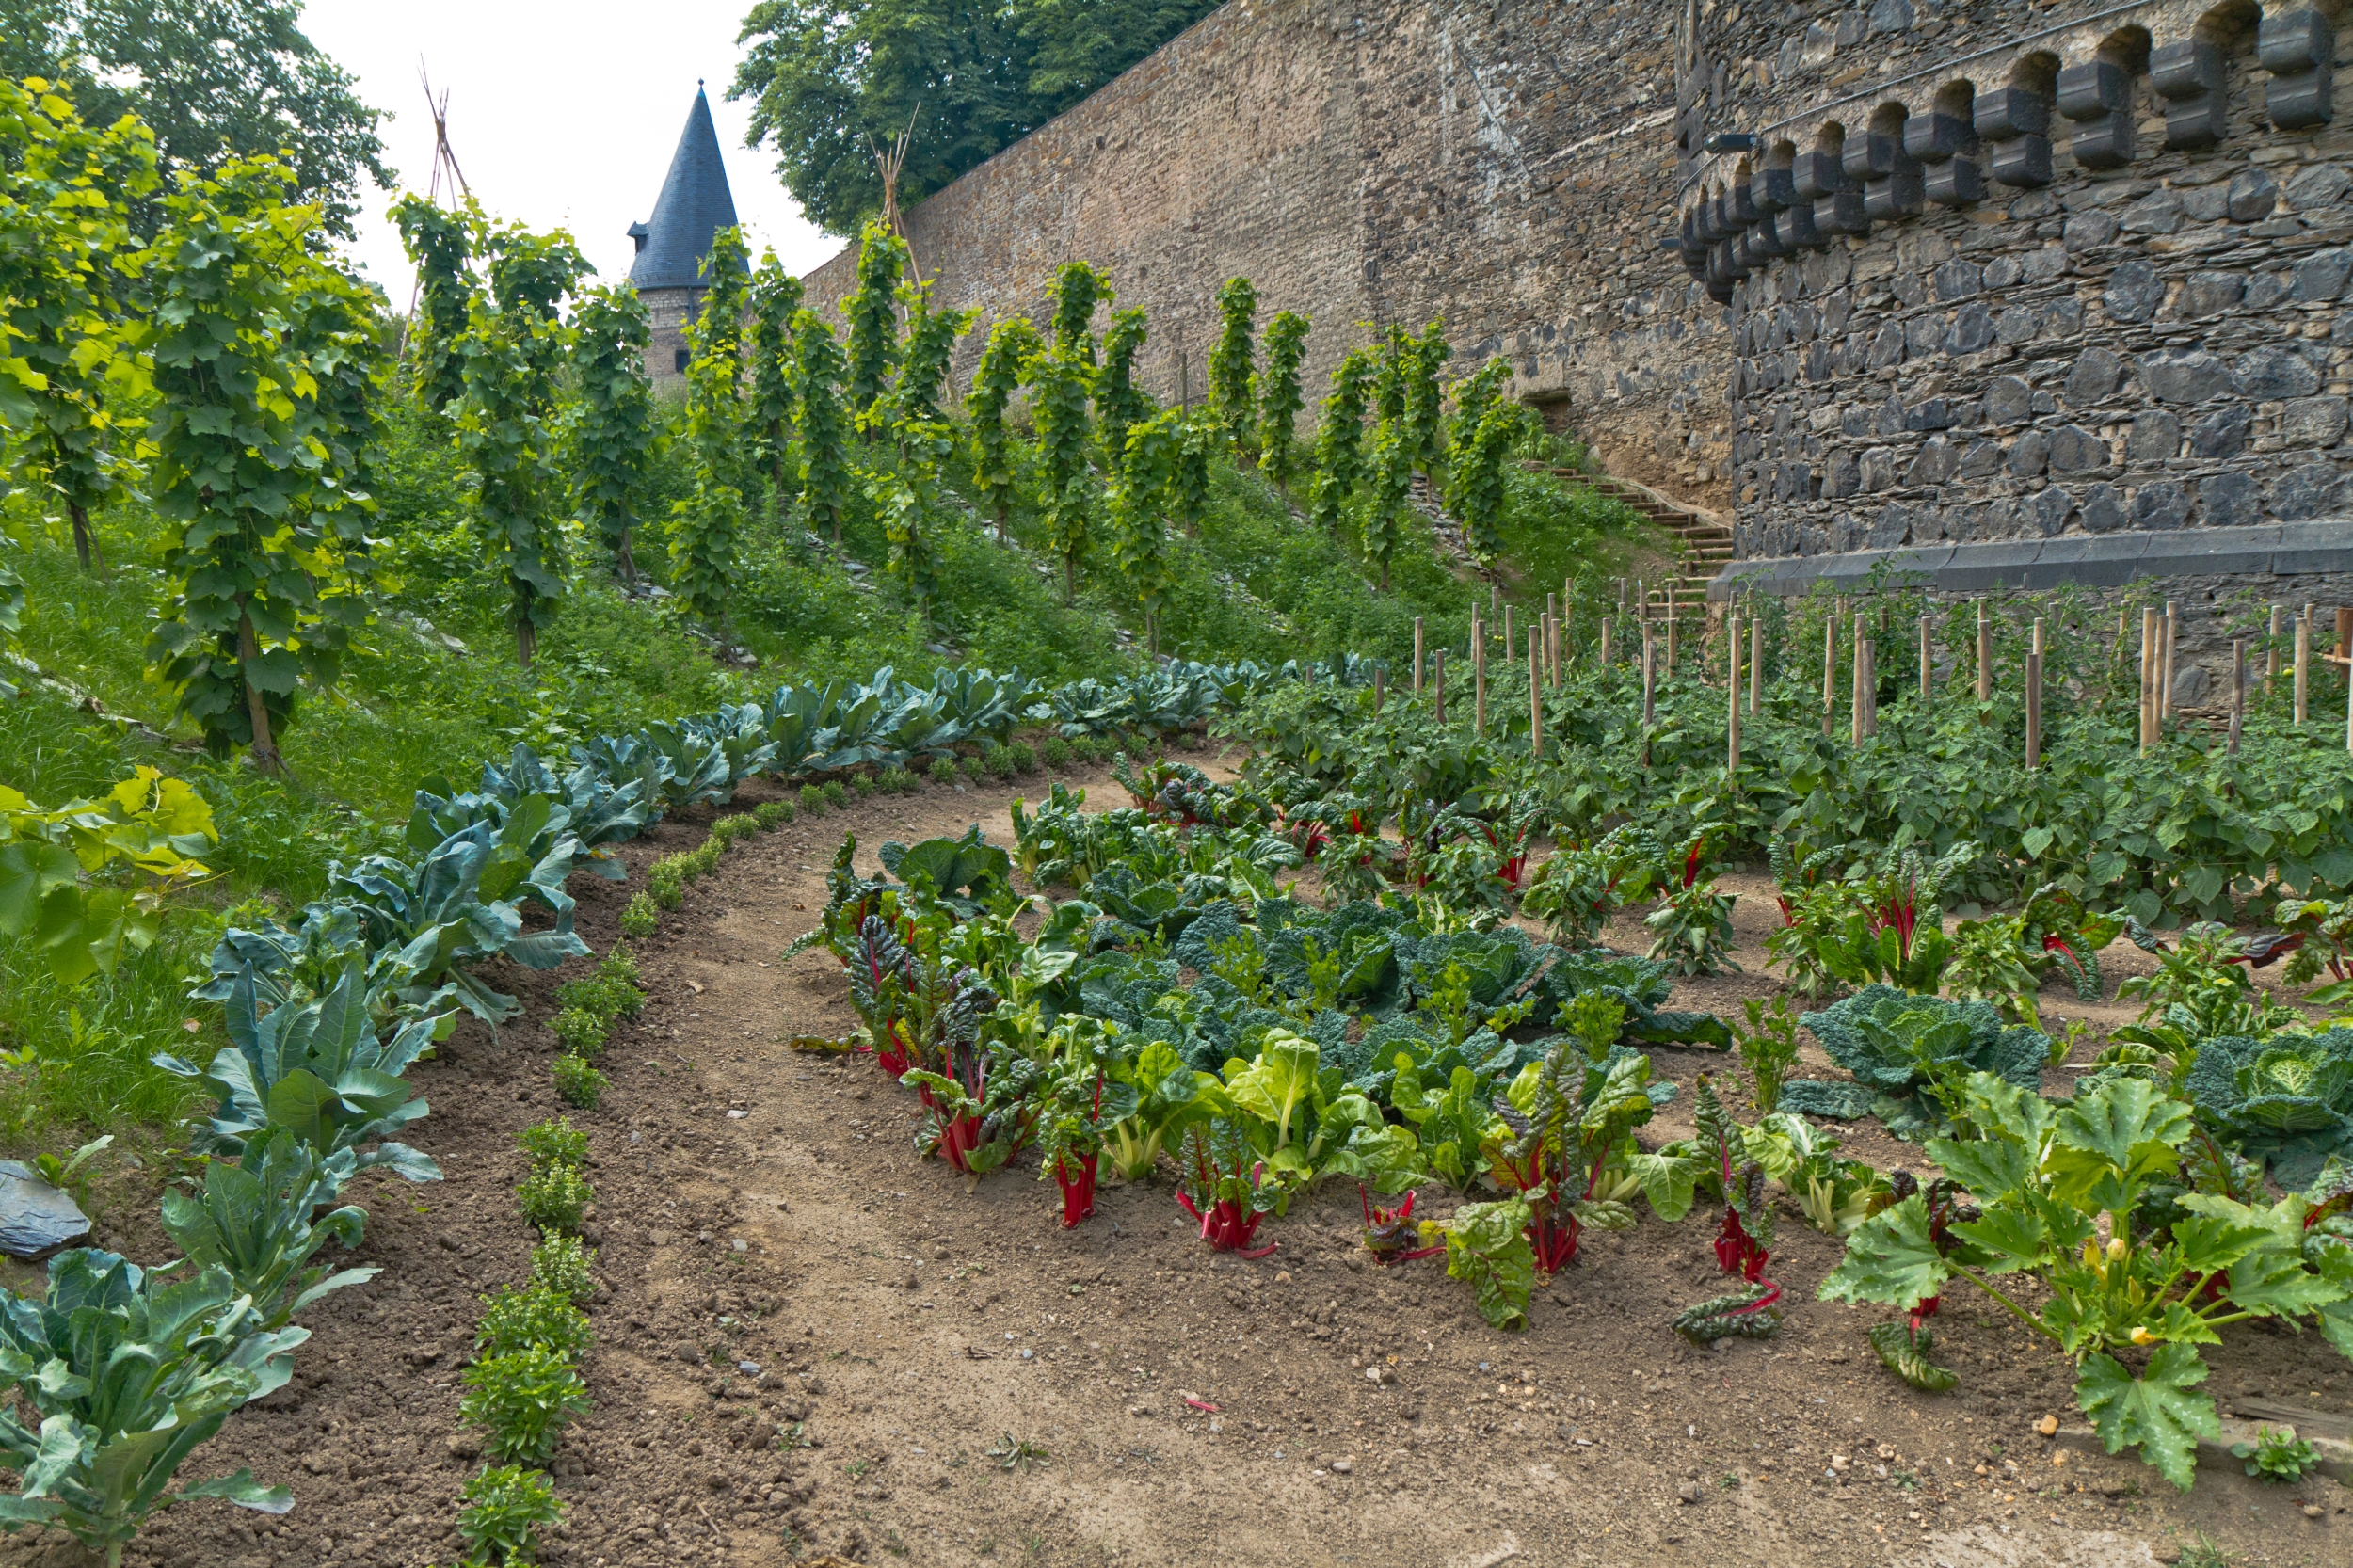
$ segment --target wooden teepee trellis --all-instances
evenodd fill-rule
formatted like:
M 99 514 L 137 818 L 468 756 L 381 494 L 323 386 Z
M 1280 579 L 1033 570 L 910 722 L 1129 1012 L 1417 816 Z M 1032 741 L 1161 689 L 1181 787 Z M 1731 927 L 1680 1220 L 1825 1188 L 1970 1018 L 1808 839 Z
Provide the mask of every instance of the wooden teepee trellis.
M 436 96 L 422 56 L 419 63 L 419 76 L 434 126 L 435 141 L 428 184 L 428 200 L 438 205 L 445 197 L 453 212 L 472 197 L 470 188 L 449 143 L 447 129 L 449 92 L 445 88 Z M 396 361 L 405 363 L 410 331 L 421 298 L 421 279 L 413 280 L 411 300 L 404 323 Z

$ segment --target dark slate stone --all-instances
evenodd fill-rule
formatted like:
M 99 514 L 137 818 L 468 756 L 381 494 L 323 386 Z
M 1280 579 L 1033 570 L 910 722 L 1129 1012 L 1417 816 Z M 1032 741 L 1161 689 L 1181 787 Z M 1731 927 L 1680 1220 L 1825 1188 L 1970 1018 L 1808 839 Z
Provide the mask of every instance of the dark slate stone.
M 2312 365 L 2292 348 L 2267 344 L 2240 356 L 2235 367 L 2236 385 L 2241 394 L 2258 401 L 2272 401 L 2309 396 L 2318 388 L 2318 377 Z
M 1950 301 L 1971 297 L 1979 293 L 1985 282 L 1984 269 L 1976 262 L 1956 258 L 1946 261 L 1935 268 L 1932 276 L 1934 289 L 1938 298 Z
M 1913 318 L 1906 326 L 1907 349 L 1908 357 L 1916 360 L 1934 354 L 1942 344 L 1947 333 L 1947 323 L 1942 315 L 1932 313 Z
M 2004 255 L 1985 264 L 1981 276 L 1982 286 L 1988 289 L 2000 290 L 2009 288 L 2020 280 L 2021 267 L 2018 259 L 2013 256 Z
M 2332 248 L 2309 255 L 2298 261 L 2293 270 L 2292 296 L 2299 302 L 2311 303 L 2329 301 L 2337 298 L 2353 268 L 2353 252 L 2344 248 Z
M 2293 471 L 2274 481 L 2271 489 L 2270 511 L 2285 522 L 2329 515 L 2338 504 L 2338 491 L 2343 475 L 2334 464 L 2317 461 Z
M 1821 331 L 1825 337 L 1836 337 L 1844 334 L 1849 318 L 1852 303 L 1850 296 L 1843 289 L 1823 302 Z
M 2233 176 L 2228 186 L 2228 211 L 2231 218 L 2239 222 L 2256 222 L 2270 216 L 2277 202 L 2278 189 L 2270 176 L 2261 168 L 2249 168 Z
M 2180 193 L 2182 210 L 2185 216 L 2197 222 L 2214 222 L 2223 219 L 2228 214 L 2228 193 L 2222 185 L 2216 184 L 2186 190 Z
M 1903 416 L 1903 427 L 1906 431 L 1915 433 L 1946 429 L 1952 424 L 1952 412 L 1947 400 L 1938 397 L 1927 399 L 1916 407 L 1905 410 Z
M 2067 424 L 2051 434 L 2049 464 L 2054 472 L 2080 472 L 2099 470 L 2107 467 L 2111 456 L 2106 444 L 2097 437 L 2076 425 Z
M 2190 499 L 2181 484 L 2169 480 L 2141 485 L 2132 498 L 2132 518 L 2136 526 L 2147 529 L 2178 529 L 2186 522 L 2191 507 Z
M 2194 404 L 2231 390 L 2231 372 L 2219 358 L 2203 349 L 2185 350 L 2160 350 L 2137 355 L 2137 366 L 2143 383 L 2158 400 L 2177 404 Z
M 1995 339 L 1996 329 L 1993 316 L 1983 305 L 1973 303 L 1965 306 L 1956 312 L 1951 328 L 1946 334 L 1943 345 L 1947 355 L 1963 355 L 1977 353 L 1990 346 Z
M 1842 410 L 1840 418 L 1841 433 L 1849 438 L 1862 438 L 1872 433 L 1876 410 L 1865 405 L 1849 405 Z
M 2170 459 L 2179 452 L 2182 427 L 2177 417 L 2162 410 L 2145 410 L 2136 416 L 2127 437 L 2126 453 L 2129 460 L 2140 463 L 2154 463 Z
M 2071 296 L 2052 301 L 2044 307 L 2042 314 L 2042 330 L 2054 336 L 2073 336 L 2082 329 L 2083 307 L 2081 300 Z
M 2127 232 L 2162 235 L 2175 232 L 2183 224 L 2181 202 L 2173 192 L 2161 187 L 2152 191 L 2126 209 L 2121 220 L 2121 228 Z
M 1902 327 L 1893 322 L 1881 327 L 1872 342 L 1866 362 L 1867 368 L 1874 371 L 1893 366 L 1901 362 L 1905 345 L 1905 333 Z
M 2093 346 L 2082 351 L 2063 386 L 2064 394 L 2071 405 L 2080 408 L 2096 403 L 2112 393 L 2122 378 L 2123 364 L 2115 354 L 2105 347 Z
M 2290 296 L 2292 290 L 2292 276 L 2281 269 L 2256 273 L 2249 279 L 2240 308 L 2244 312 L 2254 313 L 2269 312 Z
M 2012 305 L 2004 308 L 1996 321 L 1997 335 L 2002 343 L 2012 345 L 2031 341 L 2037 329 L 2037 316 L 2031 308 L 2020 305 Z
M 1959 472 L 1965 476 L 1975 478 L 1988 478 L 1999 472 L 2004 465 L 2005 454 L 1997 442 L 1981 439 L 1970 445 L 1962 455 Z
M 2252 414 L 2244 405 L 2233 404 L 2217 410 L 2201 420 L 2191 428 L 2189 438 L 2193 456 L 2203 458 L 2220 458 L 2234 456 L 2245 449 Z
M 2073 215 L 2067 219 L 2063 229 L 2062 241 L 2065 251 L 2071 254 L 2079 254 L 2106 245 L 2114 239 L 2120 228 L 2117 218 L 2107 213 L 2095 211 Z
M 2068 490 L 2058 486 L 2048 486 L 2024 502 L 2024 509 L 2036 530 L 2047 537 L 2057 535 L 2065 526 L 2073 507 L 2073 498 Z
M 1897 396 L 1892 393 L 1877 409 L 1873 429 L 1876 434 L 1890 437 L 1901 434 L 1906 428 L 1907 412 L 1904 406 Z
M 2040 430 L 2028 430 L 2010 446 L 2009 456 L 2009 470 L 2013 476 L 2022 480 L 2041 476 L 2048 463 L 2049 442 Z
M 2292 522 L 2279 525 L 2279 543 L 2269 568 L 2275 574 L 2353 570 L 2353 541 L 2349 541 L 2341 523 L 2332 521 L 2324 523 Z
M 2231 309 L 2239 304 L 2244 295 L 2246 280 L 2240 274 L 2222 272 L 2202 271 L 2192 273 L 2187 280 L 2185 292 L 2185 313 L 2194 317 L 2211 316 Z
M 2020 258 L 2021 280 L 2027 285 L 2039 285 L 2054 281 L 2065 274 L 2068 265 L 2066 248 L 2047 245 Z
M 1987 384 L 1983 399 L 1985 417 L 1991 423 L 1999 425 L 2022 424 L 2030 418 L 2032 391 L 2027 382 L 2014 376 L 1996 376 Z
M 2335 164 L 2322 163 L 2308 166 L 2288 181 L 2282 192 L 2290 207 L 2299 213 L 2333 206 L 2345 200 L 2348 190 L 2353 190 L 2353 175 Z
M 2116 269 L 2101 297 L 2112 321 L 2136 323 L 2149 320 L 2164 298 L 2165 286 L 2154 266 L 2145 260 L 2137 259 L 2124 263 Z
M 1875 550 L 1890 549 L 1904 542 L 1910 530 L 1910 514 L 1908 508 L 1892 503 L 1883 507 L 1870 524 L 1865 541 L 1865 548 Z
M 1959 454 L 1945 436 L 1939 435 L 1931 438 L 1922 445 L 1905 473 L 1904 484 L 1915 488 L 1942 484 L 1952 475 L 1959 459 Z
M 2291 445 L 2332 446 L 2346 431 L 2348 421 L 2347 400 L 2342 397 L 2315 396 L 2289 401 L 2282 412 L 2281 425 L 2281 435 Z
M 1865 490 L 1874 492 L 1890 488 L 1895 484 L 1897 475 L 1897 455 L 1891 448 L 1876 447 L 1864 452 L 1860 463 L 1862 486 Z
M 2242 528 L 2263 517 L 2263 489 L 2252 473 L 2217 473 L 2198 481 L 2198 516 L 2210 528 Z
M 33 1259 L 88 1237 L 91 1224 L 69 1195 L 38 1176 L 29 1166 L 15 1160 L 0 1161 L 0 1251 L 22 1259 Z
M 1869 32 L 1872 36 L 1907 31 L 1914 25 L 1915 12 L 1911 0 L 1874 0 L 1866 14 Z
M 2093 486 L 2083 497 L 2080 517 L 2083 527 L 2089 533 L 2108 533 L 2122 528 L 2129 519 L 2125 500 L 2114 485 L 2104 482 Z

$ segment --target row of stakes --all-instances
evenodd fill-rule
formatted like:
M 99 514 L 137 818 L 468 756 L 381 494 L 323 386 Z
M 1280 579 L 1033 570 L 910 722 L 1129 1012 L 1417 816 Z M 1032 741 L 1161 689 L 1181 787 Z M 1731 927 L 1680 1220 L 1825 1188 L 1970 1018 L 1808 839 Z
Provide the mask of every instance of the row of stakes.
M 2138 744 L 2144 753 L 2157 744 L 2172 714 L 2178 612 L 2170 600 L 2163 609 L 2142 608 Z M 1531 753 L 1545 754 L 1542 689 L 1561 686 L 1574 653 L 1565 650 L 1573 579 L 1558 596 L 1549 593 L 1538 622 L 1526 630 Z M 1760 706 L 1765 625 L 1753 613 L 1743 618 L 1735 608 L 1727 622 L 1727 759 L 1730 771 L 1739 767 L 1743 711 L 1753 715 Z M 1875 642 L 1865 611 L 1852 614 L 1850 738 L 1856 744 L 1877 733 Z M 1486 618 L 1473 612 L 1471 644 L 1474 733 L 1485 732 L 1488 646 L 1499 615 L 1502 648 L 1514 648 L 1513 610 L 1494 588 Z M 1662 632 L 1647 612 L 1641 618 L 1644 728 L 1653 728 L 1661 653 L 1669 670 L 1677 664 L 1678 628 L 1674 600 L 1668 597 Z M 2024 672 L 2025 712 L 2025 762 L 2029 771 L 2041 765 L 2045 621 L 2035 618 Z M 1446 713 L 1446 649 L 1425 650 L 1424 622 L 1415 617 L 1412 696 L 1421 697 L 1427 669 L 1434 719 L 1443 724 Z M 2295 724 L 2307 723 L 2316 611 L 2308 603 L 2294 624 L 2293 695 Z M 1837 631 L 1843 613 L 1825 618 L 1822 707 L 1823 733 L 1834 733 L 1837 692 Z M 2246 638 L 2233 639 L 2228 746 L 2233 755 L 2239 749 L 2248 680 Z M 1976 697 L 1988 701 L 1993 689 L 1992 622 L 1986 602 L 1977 600 Z M 1932 699 L 1932 616 L 1919 616 L 1921 701 Z M 2271 607 L 2265 682 L 2278 679 L 2282 608 Z M 1602 617 L 1596 652 L 1603 664 L 1614 662 L 1614 616 Z M 2348 663 L 2346 746 L 2353 753 L 2353 663 Z M 1385 699 L 1385 671 L 1375 670 L 1374 709 L 1380 712 Z M 2339 611 L 2340 644 L 2353 614 Z M 1650 601 L 1639 581 L 1634 587 L 1645 613 Z M 2119 648 L 2126 634 L 2125 612 L 2120 611 Z M 1619 599 L 1622 611 L 1627 600 L 1623 580 Z

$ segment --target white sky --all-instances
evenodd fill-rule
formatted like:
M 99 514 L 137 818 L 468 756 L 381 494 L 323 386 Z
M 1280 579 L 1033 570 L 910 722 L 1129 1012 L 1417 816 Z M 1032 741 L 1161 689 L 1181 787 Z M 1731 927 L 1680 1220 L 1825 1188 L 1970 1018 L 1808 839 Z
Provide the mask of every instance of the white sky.
M 840 247 L 806 221 L 776 175 L 771 152 L 743 146 L 750 104 L 724 99 L 740 56 L 735 37 L 751 0 L 675 0 L 654 7 L 591 0 L 554 5 L 544 0 L 309 0 L 301 20 L 307 36 L 355 77 L 361 101 L 394 116 L 381 127 L 389 164 L 407 188 L 424 189 L 430 173 L 434 132 L 417 73 L 421 56 L 437 93 L 448 90 L 450 144 L 473 193 L 490 216 L 544 230 L 563 227 L 607 281 L 625 276 L 632 256 L 628 225 L 649 216 L 700 78 L 705 79 L 736 209 L 755 258 L 770 246 L 794 274 L 820 264 Z M 400 309 L 408 301 L 412 275 L 386 211 L 396 193 L 370 192 L 363 200 L 354 258 Z

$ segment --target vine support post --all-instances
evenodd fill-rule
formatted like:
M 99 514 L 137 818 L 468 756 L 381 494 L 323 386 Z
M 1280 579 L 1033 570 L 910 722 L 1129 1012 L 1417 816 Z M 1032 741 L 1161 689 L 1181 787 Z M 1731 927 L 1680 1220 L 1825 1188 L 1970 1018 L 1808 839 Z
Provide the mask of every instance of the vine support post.
M 1647 620 L 1642 627 L 1641 674 L 1642 678 L 1642 723 L 1643 732 L 1642 765 L 1646 768 L 1650 765 L 1651 752 L 1649 734 L 1655 720 L 1655 700 L 1657 669 L 1655 638 Z
M 1822 732 L 1827 737 L 1833 734 L 1835 704 L 1835 637 L 1837 619 L 1834 614 L 1825 618 L 1822 689 Z
M 1543 632 L 1542 646 L 1544 668 L 1549 681 L 1557 682 L 1557 645 L 1555 639 L 1555 630 L 1559 620 L 1560 601 L 1557 596 L 1547 592 L 1543 618 L 1540 623 Z
M 2311 607 L 2307 604 L 2304 614 L 2297 622 L 2295 633 L 2293 680 L 2294 722 L 2300 728 L 2307 722 L 2308 709 L 2312 621 Z
M 2042 674 L 2044 652 L 2044 619 L 2038 616 L 2033 622 L 2031 647 L 2027 662 L 2025 697 L 2025 767 L 2029 772 L 2039 768 L 2041 744 Z
M 1435 721 L 1442 726 L 1445 722 L 1445 649 L 1441 648 L 1434 650 L 1433 656 L 1433 716 Z
M 1475 614 L 1472 622 L 1470 656 L 1474 696 L 1473 734 L 1483 736 L 1486 703 L 1486 687 L 1485 628 Z
M 1858 610 L 1854 615 L 1852 646 L 1850 652 L 1851 685 L 1850 699 L 1850 743 L 1858 745 L 1865 736 L 1865 616 Z
M 1604 616 L 1601 621 L 1598 657 L 1602 665 L 1606 666 L 1612 663 L 1613 646 L 1613 616 Z
M 1413 664 L 1411 675 L 1411 691 L 1414 697 L 1418 698 L 1422 691 L 1424 661 L 1424 648 L 1425 631 L 1423 617 L 1416 616 L 1413 622 Z
M 2169 599 L 2164 609 L 2163 626 L 2162 657 L 2158 700 L 2158 721 L 2161 728 L 2170 719 L 2178 616 L 2176 603 Z
M 1678 648 L 1677 606 L 1673 587 L 1671 584 L 1665 590 L 1666 630 L 1666 643 L 1665 661 L 1667 671 L 1671 674 L 1676 669 Z
M 2266 639 L 2266 658 L 2265 682 L 2267 687 L 2275 680 L 2279 672 L 2279 643 L 2282 607 L 2275 602 L 2269 608 L 2268 626 Z
M 2247 678 L 2245 638 L 2237 638 L 2233 641 L 2233 666 L 2228 751 L 2235 756 L 2239 749 L 2243 724 L 2245 690 Z M 2353 748 L 2353 718 L 2348 719 L 2348 746 Z M 2349 696 L 2349 707 L 2353 707 L 2353 696 Z
M 1727 689 L 1728 699 L 1727 749 L 1728 779 L 1736 779 L 1740 761 L 1742 683 L 1740 678 L 1741 653 L 1741 627 L 1737 617 L 1733 617 L 1728 621 L 1729 668 Z
M 1541 760 L 1544 753 L 1544 719 L 1542 704 L 1543 686 L 1539 679 L 1543 643 L 1537 629 L 1530 628 L 1528 634 L 1529 668 L 1530 686 L 1531 758 Z
M 1931 616 L 1924 613 L 1919 618 L 1919 693 L 1923 716 L 1927 716 L 1932 698 L 1932 648 Z
M 1757 712 L 1761 696 L 1761 671 L 1764 659 L 1763 629 L 1761 620 L 1752 610 L 1748 625 L 1750 639 L 1747 711 L 1752 717 Z
M 2144 606 L 2142 612 L 2138 738 L 2140 749 L 2145 752 L 2154 744 L 2153 703 L 2154 667 L 2158 632 L 2154 606 Z
M 1505 660 L 1509 661 L 1515 646 L 1513 607 L 1510 603 L 1506 602 L 1501 605 L 1501 639 L 1498 645 Z M 1491 633 L 1494 628 L 1490 625 Z
M 1977 674 L 1976 696 L 1979 702 L 1988 701 L 1992 693 L 1992 647 L 1990 616 L 1985 600 L 1981 598 L 1977 600 Z
M 1385 670 L 1376 666 L 1373 676 L 1373 710 L 1376 716 L 1380 714 L 1383 709 L 1385 698 Z

